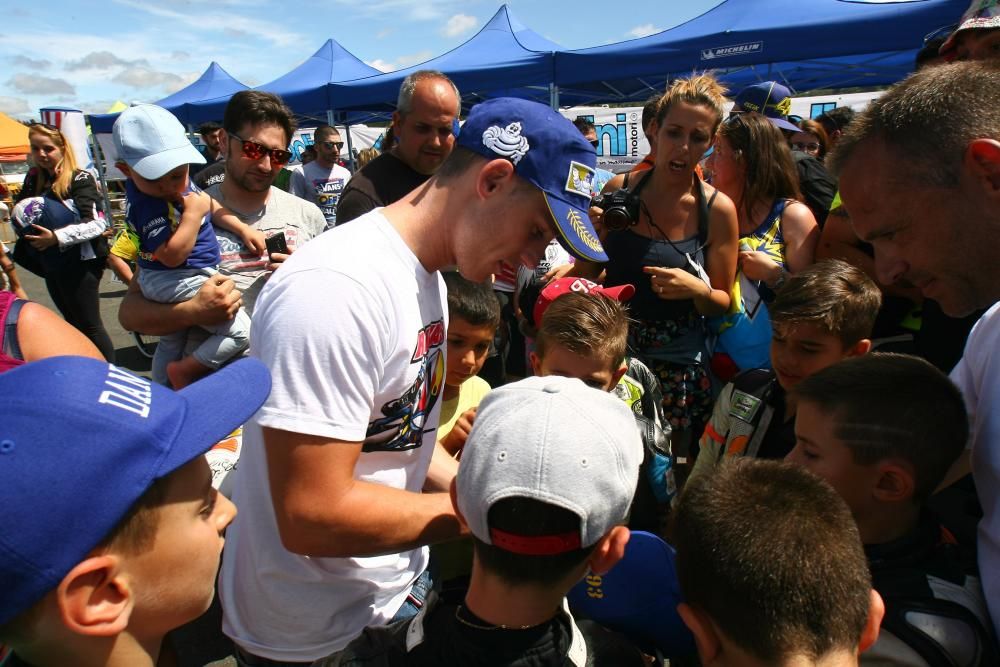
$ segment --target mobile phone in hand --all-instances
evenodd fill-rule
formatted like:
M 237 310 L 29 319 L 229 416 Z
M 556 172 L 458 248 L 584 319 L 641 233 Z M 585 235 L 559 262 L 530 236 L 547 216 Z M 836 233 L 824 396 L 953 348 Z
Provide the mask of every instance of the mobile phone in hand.
M 286 240 L 285 233 L 282 231 L 265 239 L 266 248 L 269 255 L 276 253 L 289 254 L 289 251 Z

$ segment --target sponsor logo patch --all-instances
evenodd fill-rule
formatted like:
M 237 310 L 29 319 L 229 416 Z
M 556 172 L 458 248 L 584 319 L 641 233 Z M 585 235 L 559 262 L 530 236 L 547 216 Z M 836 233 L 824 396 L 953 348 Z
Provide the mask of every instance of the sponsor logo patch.
M 759 53 L 763 51 L 763 41 L 754 42 L 704 49 L 701 52 L 701 60 L 711 60 L 734 56 Z
M 592 187 L 596 172 L 588 166 L 571 160 L 565 188 L 567 192 L 585 197 L 589 199 L 592 194 Z

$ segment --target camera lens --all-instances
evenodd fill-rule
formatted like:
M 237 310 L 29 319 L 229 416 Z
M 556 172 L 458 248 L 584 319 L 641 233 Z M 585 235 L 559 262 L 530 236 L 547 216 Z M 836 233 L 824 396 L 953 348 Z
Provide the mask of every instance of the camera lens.
M 627 210 L 622 207 L 614 207 L 606 210 L 603 216 L 603 222 L 606 227 L 611 230 L 616 231 L 627 229 L 632 221 L 629 216 Z

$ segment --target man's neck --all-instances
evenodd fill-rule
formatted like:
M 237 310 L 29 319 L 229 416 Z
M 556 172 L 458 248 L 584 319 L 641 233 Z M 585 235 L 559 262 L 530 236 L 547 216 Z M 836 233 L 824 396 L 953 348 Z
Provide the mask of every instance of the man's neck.
M 430 180 L 402 198 L 383 209 L 384 215 L 427 272 L 432 273 L 454 264 L 452 225 L 456 213 L 463 210 L 465 205 L 449 202 L 454 196 L 454 189 L 435 186 L 435 180 Z
M 465 606 L 477 617 L 495 626 L 503 626 L 509 629 L 520 629 L 537 626 L 550 620 L 557 615 L 562 606 L 565 594 L 558 586 L 547 588 L 541 586 L 527 585 L 514 586 L 484 571 L 478 563 L 474 563 L 470 584 L 465 599 Z
M 332 170 L 336 163 L 329 161 L 325 160 L 322 158 L 317 157 L 314 161 L 317 165 L 326 170 Z
M 240 214 L 251 215 L 261 210 L 266 204 L 270 195 L 270 188 L 262 192 L 251 192 L 240 187 L 227 177 L 220 185 L 220 191 L 226 207 Z

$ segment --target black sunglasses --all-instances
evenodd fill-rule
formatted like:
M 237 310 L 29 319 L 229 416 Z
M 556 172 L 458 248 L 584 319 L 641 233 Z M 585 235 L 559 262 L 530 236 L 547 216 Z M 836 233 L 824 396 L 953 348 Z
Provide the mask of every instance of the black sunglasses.
M 936 39 L 945 39 L 951 35 L 958 27 L 958 23 L 952 24 L 938 28 L 925 35 L 923 39 L 923 44 L 926 45 L 930 42 Z
M 229 133 L 229 136 L 241 142 L 242 152 L 245 157 L 252 160 L 259 160 L 266 155 L 270 158 L 271 162 L 277 165 L 283 165 L 288 163 L 293 154 L 287 150 L 281 149 L 272 149 L 256 142 L 244 139 L 233 133 Z
M 338 152 L 343 148 L 344 144 L 343 142 L 323 141 L 322 144 L 327 150 L 332 150 L 335 146 Z

